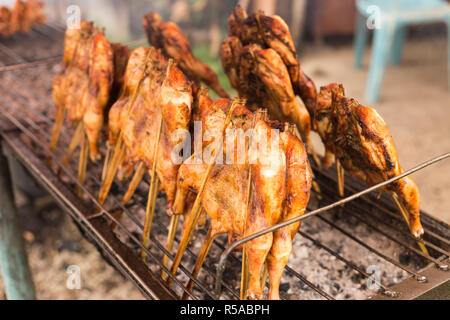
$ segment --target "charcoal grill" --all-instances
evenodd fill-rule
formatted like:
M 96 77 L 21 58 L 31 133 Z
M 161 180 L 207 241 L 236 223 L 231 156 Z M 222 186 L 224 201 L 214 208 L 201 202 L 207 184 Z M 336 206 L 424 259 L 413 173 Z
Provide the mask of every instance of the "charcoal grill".
M 218 259 L 227 246 L 226 238 L 218 237 L 215 241 L 198 280 L 190 274 L 202 238 L 206 232 L 200 229 L 187 251 L 170 288 L 160 276 L 161 270 L 168 272 L 161 261 L 166 254 L 171 260 L 175 257 L 165 250 L 165 238 L 170 220 L 163 211 L 165 198 L 160 195 L 149 249 L 143 248 L 140 242 L 143 226 L 143 215 L 149 182 L 144 180 L 134 197 L 132 203 L 124 207 L 120 200 L 127 187 L 115 182 L 106 204 L 102 207 L 96 200 L 100 185 L 101 165 L 89 163 L 85 185 L 79 185 L 76 175 L 77 165 L 75 160 L 64 166 L 61 161 L 74 129 L 66 125 L 62 131 L 59 146 L 54 155 L 49 152 L 48 144 L 53 123 L 54 107 L 51 98 L 51 81 L 58 68 L 65 29 L 56 22 L 32 28 L 30 33 L 0 40 L 0 131 L 3 148 L 23 164 L 38 183 L 50 193 L 63 210 L 67 212 L 110 262 L 139 288 L 145 297 L 152 299 L 178 299 L 186 292 L 191 299 L 239 299 L 240 253 L 231 254 L 228 263 L 228 271 L 221 282 L 223 290 L 219 298 L 213 293 Z M 421 213 L 425 234 L 422 240 L 429 250 L 430 257 L 419 250 L 391 199 L 384 195 L 379 198 L 371 193 L 342 207 L 305 220 L 293 245 L 307 250 L 293 255 L 282 279 L 281 297 L 287 299 L 337 299 L 354 298 L 389 299 L 411 299 L 423 297 L 449 284 L 450 276 L 446 266 L 449 262 L 450 240 L 449 225 L 432 217 L 425 212 Z M 334 169 L 322 170 L 314 167 L 317 180 L 322 192 L 322 201 L 313 196 L 308 209 L 312 210 L 338 200 L 336 189 L 337 181 Z M 346 176 L 345 194 L 349 195 L 366 188 L 359 180 Z M 186 284 L 190 278 L 195 282 L 193 293 L 187 292 Z M 125 214 L 119 222 L 114 217 L 114 211 L 122 209 Z M 147 253 L 148 259 L 145 263 L 138 256 L 142 248 Z M 368 289 L 367 280 L 374 280 L 377 290 Z M 54 168 L 49 168 L 44 160 L 51 156 Z M 77 186 L 84 192 L 81 200 L 74 191 Z M 110 226 L 111 221 L 118 225 L 113 231 Z M 360 256 L 370 260 L 361 262 Z

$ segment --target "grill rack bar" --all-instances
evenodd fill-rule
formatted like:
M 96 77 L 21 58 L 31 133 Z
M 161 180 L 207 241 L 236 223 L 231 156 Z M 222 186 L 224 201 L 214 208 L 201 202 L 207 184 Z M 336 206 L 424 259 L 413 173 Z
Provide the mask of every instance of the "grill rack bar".
M 436 237 L 434 237 L 439 239 L 439 236 L 444 242 L 449 243 L 449 240 L 438 235 L 439 234 L 434 234 L 436 235 Z M 392 212 L 388 211 L 386 212 L 390 213 L 394 217 L 398 219 L 399 217 L 393 214 Z M 50 106 L 53 104 L 47 101 L 46 104 Z M 104 211 L 103 213 L 110 213 L 105 210 Z M 288 266 L 287 271 L 288 273 L 290 268 Z M 314 287 L 318 288 L 318 287 L 313 285 L 312 289 L 313 288 L 314 290 Z M 51 119 L 50 121 L 48 117 L 47 119 L 51 124 Z M 27 92 L 33 92 L 33 89 Z M 34 73 L 36 70 L 32 69 Z M 27 106 L 27 104 L 23 105 L 21 106 Z M 168 254 L 169 258 L 171 255 Z M 294 273 L 296 272 L 291 269 Z M 26 61 L 24 58 L 23 61 Z M 44 103 L 42 100 L 41 103 Z M 239 260 L 238 258 L 235 259 Z M 22 118 L 21 118 L 22 120 L 24 119 Z M 37 127 L 39 127 L 38 124 Z M 132 213 L 131 216 L 133 216 Z M 305 278 L 304 278 L 305 280 L 307 279 Z M 323 293 L 322 296 L 324 296 Z M 427 233 L 429 232 L 428 230 Z M 325 297 L 327 298 L 326 295 Z M 32 109 L 31 107 L 30 109 Z M 46 120 L 45 122 L 47 122 Z M 36 127 L 35 128 L 36 130 Z M 67 137 L 67 134 L 66 135 Z M 120 201 L 119 202 L 120 204 Z M 173 257 L 172 258 L 173 260 Z M 197 284 L 196 285 L 197 287 Z

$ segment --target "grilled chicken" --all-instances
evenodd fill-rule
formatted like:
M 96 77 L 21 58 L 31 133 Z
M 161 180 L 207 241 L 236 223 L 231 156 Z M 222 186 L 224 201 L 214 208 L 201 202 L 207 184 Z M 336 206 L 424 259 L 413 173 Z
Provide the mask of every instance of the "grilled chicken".
M 149 52 L 145 47 L 134 50 L 130 57 L 125 77 L 125 86 L 122 97 L 112 107 L 109 114 L 110 143 L 115 143 L 119 130 L 122 130 L 124 142 L 127 148 L 127 154 L 132 163 L 143 162 L 148 168 L 152 168 L 153 164 L 159 125 L 161 118 L 163 122 L 161 136 L 158 147 L 156 172 L 166 194 L 168 214 L 170 214 L 175 195 L 178 164 L 172 160 L 172 151 L 176 145 L 181 144 L 186 137 L 181 134 L 175 134 L 178 130 L 186 134 L 189 128 L 192 100 L 192 91 L 191 84 L 180 70 L 172 63 L 168 63 L 160 53 L 153 49 Z M 144 73 L 144 78 L 139 77 Z M 146 68 L 145 73 L 141 72 Z
M 110 98 L 110 93 L 114 79 L 114 50 L 106 38 L 102 33 L 97 33 L 93 39 L 93 44 L 89 56 L 89 83 L 87 92 L 85 94 L 85 99 L 83 103 L 84 110 L 83 115 L 83 119 L 85 130 L 89 143 L 91 160 L 95 162 L 101 158 L 98 148 L 98 144 L 99 136 L 104 124 L 104 113 Z
M 291 133 L 292 130 L 286 130 L 280 134 L 281 142 L 286 158 L 286 167 L 287 175 L 286 186 L 285 205 L 278 223 L 289 220 L 304 214 L 309 200 L 312 183 L 312 177 L 310 173 L 307 154 L 305 149 L 301 141 Z M 267 258 L 270 283 L 269 294 L 269 299 L 274 300 L 280 299 L 279 294 L 279 286 L 283 271 L 289 259 L 292 249 L 292 242 L 296 234 L 300 227 L 301 221 L 277 230 L 273 234 L 273 243 Z
M 17 32 L 28 32 L 32 26 L 39 24 L 43 24 L 47 21 L 42 11 L 44 5 L 42 1 L 36 0 L 27 0 L 29 1 L 16 0 L 16 1 L 12 10 L 8 9 L 5 5 L 0 8 L 0 35 L 8 36 Z
M 360 105 L 356 100 L 345 97 L 342 85 L 332 84 L 321 88 L 318 98 L 317 108 L 315 112 L 315 124 L 327 150 L 326 165 L 330 166 L 332 159 L 331 153 L 339 160 L 343 167 L 351 175 L 359 178 L 369 185 L 374 185 L 398 175 L 403 172 L 399 162 L 394 142 L 384 121 L 374 109 Z M 423 233 L 419 213 L 419 191 L 415 182 L 409 176 L 388 185 L 384 190 L 397 196 L 409 215 L 409 223 L 412 234 L 416 237 L 420 237 Z
M 216 92 L 220 97 L 229 97 L 220 84 L 217 76 L 211 68 L 200 61 L 194 56 L 189 42 L 180 29 L 175 23 L 169 22 L 163 22 L 161 17 L 155 12 L 146 14 L 143 20 L 143 24 L 149 43 L 156 48 L 162 49 L 165 56 L 173 59 L 190 80 L 194 81 L 198 85 L 203 82 Z
M 249 104 L 256 106 L 264 106 L 269 110 L 269 114 L 275 119 L 282 121 L 287 121 L 296 124 L 304 142 L 310 147 L 313 147 L 310 140 L 311 122 L 309 112 L 301 102 L 295 95 L 287 68 L 283 61 L 276 51 L 270 48 L 264 49 L 260 46 L 256 44 L 252 44 L 241 47 L 240 41 L 235 37 L 230 37 L 223 42 L 221 50 L 222 63 L 231 83 L 237 90 L 240 96 L 247 98 Z
M 234 150 L 233 157 L 235 161 L 223 164 L 215 164 L 209 177 L 201 199 L 202 206 L 211 220 L 211 231 L 213 235 L 228 233 L 229 242 L 236 240 L 262 230 L 275 224 L 303 213 L 309 198 L 311 183 L 311 177 L 309 173 L 306 152 L 301 141 L 289 132 L 278 133 L 279 123 L 261 120 L 254 121 L 253 116 L 243 105 L 239 105 L 234 110 L 229 129 L 241 129 L 245 131 L 255 126 L 251 149 L 245 142 L 246 154 L 242 162 L 236 162 L 238 144 L 235 138 L 225 140 L 222 157 L 227 158 L 227 151 Z M 297 224 L 252 240 L 244 245 L 248 256 L 250 274 L 249 297 L 253 299 L 262 298 L 261 273 L 264 262 L 268 262 L 270 277 L 270 299 L 279 299 L 279 284 L 284 267 L 290 255 L 292 239 L 301 224 Z M 202 181 L 208 166 L 205 162 L 195 163 L 195 154 L 180 166 L 178 177 L 177 194 L 174 206 L 175 213 L 180 214 L 185 211 L 186 198 L 191 190 L 199 190 Z M 230 104 L 229 100 L 220 99 L 211 104 L 208 108 L 197 113 L 206 125 L 204 129 L 221 132 Z M 251 199 L 248 199 L 249 163 L 251 167 L 252 192 Z M 209 140 L 202 145 L 205 150 L 215 145 L 210 144 L 215 140 Z
M 295 94 L 301 97 L 306 106 L 310 112 L 313 110 L 317 95 L 315 86 L 311 79 L 303 72 L 298 61 L 298 57 L 296 51 L 288 26 L 282 18 L 276 15 L 268 16 L 261 12 L 254 13 L 249 15 L 238 5 L 233 11 L 229 18 L 229 36 L 235 36 L 240 39 L 243 45 L 247 45 L 252 43 L 257 44 L 265 48 L 271 48 L 280 56 L 287 68 L 290 76 Z
M 81 21 L 81 29 L 67 29 L 65 41 L 62 72 L 55 76 L 53 83 L 53 93 L 57 114 L 63 109 L 68 111 L 68 120 L 75 123 L 82 121 L 89 141 L 90 157 L 92 161 L 97 161 L 101 156 L 98 150 L 98 141 L 104 122 L 104 116 L 108 107 L 111 103 L 111 91 L 114 85 L 120 85 L 120 72 L 124 72 L 121 65 L 126 58 L 125 50 L 118 45 L 115 46 L 116 52 L 113 45 L 107 40 L 103 33 L 94 27 L 92 23 Z M 113 68 L 116 62 L 119 69 Z
M 238 5 L 229 18 L 229 31 L 230 37 L 224 40 L 221 49 L 221 58 L 223 66 L 232 86 L 238 91 L 240 97 L 244 97 L 253 105 L 266 107 L 273 118 L 282 121 L 287 121 L 296 124 L 301 136 L 311 152 L 313 152 L 310 139 L 311 119 L 307 108 L 296 98 L 296 94 L 300 94 L 300 79 L 307 79 L 300 69 L 294 45 L 287 26 L 283 20 L 277 16 L 270 17 L 259 13 L 249 15 Z M 315 103 L 315 88 L 313 83 L 307 95 L 299 95 L 312 107 Z M 302 92 L 306 92 L 305 85 Z

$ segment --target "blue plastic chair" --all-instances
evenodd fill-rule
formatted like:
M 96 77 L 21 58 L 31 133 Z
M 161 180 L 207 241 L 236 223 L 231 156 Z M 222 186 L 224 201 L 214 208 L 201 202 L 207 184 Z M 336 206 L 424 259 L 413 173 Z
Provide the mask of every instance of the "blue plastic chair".
M 369 30 L 367 24 L 369 18 L 372 23 L 375 16 L 378 11 L 378 25 L 374 30 L 372 53 L 367 84 L 365 94 L 366 100 L 372 103 L 378 101 L 381 86 L 386 66 L 388 62 L 395 64 L 399 64 L 401 60 L 403 44 L 407 35 L 407 25 L 418 24 L 440 21 L 445 22 L 448 28 L 449 47 L 448 52 L 448 83 L 450 88 L 450 5 L 442 0 L 356 0 L 356 4 L 360 15 L 357 25 L 355 40 L 355 67 L 360 69 Z

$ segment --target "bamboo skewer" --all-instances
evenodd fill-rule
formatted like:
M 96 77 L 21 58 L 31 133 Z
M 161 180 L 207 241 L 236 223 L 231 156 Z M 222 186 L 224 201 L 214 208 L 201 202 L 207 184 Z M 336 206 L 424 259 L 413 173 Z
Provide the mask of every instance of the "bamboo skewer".
M 403 204 L 399 201 L 398 196 L 395 194 L 391 194 L 394 201 L 402 215 L 407 225 L 409 230 L 411 229 L 409 220 L 408 215 L 409 215 L 406 209 Z M 428 250 L 425 245 L 421 242 L 417 241 L 417 244 L 423 253 L 429 256 L 429 254 Z
M 114 152 L 114 148 L 109 144 L 107 144 L 107 149 L 105 158 L 102 170 L 101 180 L 102 184 L 105 180 L 107 172 L 111 158 L 111 154 Z
M 70 157 L 78 146 L 79 146 L 83 137 L 84 131 L 84 125 L 83 121 L 81 121 L 77 124 L 75 132 L 70 143 L 66 154 L 64 157 L 62 162 L 65 167 L 68 163 L 70 159 Z M 57 175 L 60 176 L 62 172 L 62 168 L 60 167 L 59 167 Z
M 60 134 L 64 121 L 67 110 L 64 106 L 57 108 L 55 114 L 55 123 L 52 132 L 52 134 L 49 148 L 52 153 L 55 151 L 59 138 Z M 51 163 L 51 158 L 49 155 L 47 158 L 47 163 L 50 167 Z
M 78 146 L 79 146 L 82 141 L 84 132 L 84 125 L 83 121 L 81 121 L 77 124 L 75 132 L 69 145 L 67 153 L 64 157 L 62 161 L 63 165 L 68 165 L 67 164 L 70 159 L 70 157 Z
M 88 158 L 89 150 L 87 138 L 86 134 L 83 131 L 82 134 L 81 143 L 80 156 L 78 170 L 78 180 L 81 185 L 84 184 L 86 173 Z M 82 197 L 82 192 L 81 188 L 77 185 L 77 192 L 78 196 Z
M 173 248 L 174 240 L 180 218 L 180 215 L 173 214 L 171 218 L 171 220 L 168 233 L 166 245 L 166 251 L 171 252 Z M 169 262 L 169 257 L 166 255 L 164 255 L 163 260 L 163 265 L 167 268 L 168 268 Z M 164 271 L 165 270 L 161 270 L 161 278 L 166 281 L 167 275 Z
M 211 226 L 210 226 L 208 230 L 207 234 L 204 240 L 202 247 L 198 256 L 193 270 L 192 275 L 195 278 L 197 278 L 206 257 L 215 238 L 217 234 L 214 233 Z M 194 283 L 192 279 L 191 278 L 187 286 L 187 291 L 190 293 L 194 285 Z M 184 292 L 183 297 L 182 295 L 182 300 L 186 300 L 188 297 L 187 292 Z
M 218 141 L 215 149 L 214 147 L 214 160 L 208 166 L 202 182 L 198 192 L 190 214 L 187 226 L 180 242 L 178 250 L 172 263 L 170 273 L 175 276 L 182 257 L 193 234 L 194 229 L 197 224 L 198 220 L 201 210 L 201 202 L 202 196 L 206 183 L 214 165 L 218 154 L 222 151 L 223 136 L 224 136 L 226 129 L 231 121 L 232 114 L 239 100 L 235 99 L 231 104 L 230 109 L 226 118 L 222 132 L 222 139 Z M 169 277 L 167 280 L 167 284 L 170 286 L 172 283 L 172 278 Z
M 118 168 L 120 164 L 123 160 L 125 156 L 126 148 L 123 141 L 123 132 L 124 131 L 120 130 L 118 138 L 114 150 L 111 161 L 106 164 L 108 165 L 104 169 L 106 173 L 104 179 L 101 189 L 100 189 L 98 202 L 102 205 L 106 199 L 110 189 Z M 141 85 L 147 73 L 147 63 L 150 56 L 153 51 L 152 47 L 148 52 L 145 61 L 145 65 L 140 75 L 140 79 L 138 84 L 133 94 L 130 102 L 127 108 L 127 116 L 132 109 L 137 98 L 139 91 Z
M 339 160 L 337 158 L 335 162 L 336 164 L 337 177 L 338 187 L 338 192 L 339 196 L 343 197 L 344 195 L 344 170 Z
M 99 197 L 98 200 L 99 204 L 103 205 L 106 199 L 113 181 L 118 168 L 120 164 L 123 160 L 125 156 L 126 148 L 123 141 L 119 141 L 114 150 L 114 154 L 107 170 L 107 173 L 104 181 L 99 193 Z
M 146 215 L 143 233 L 143 240 L 142 242 L 144 247 L 147 248 L 149 244 L 150 235 L 155 208 L 157 195 L 159 188 L 159 180 L 157 176 L 156 170 L 157 164 L 157 157 L 159 149 L 159 144 L 161 136 L 163 121 L 162 114 L 160 119 L 157 138 L 153 158 L 153 162 L 151 174 L 151 181 L 147 203 L 146 210 Z M 141 250 L 141 257 L 145 262 L 146 256 L 145 251 Z
M 127 205 L 133 196 L 135 192 L 141 181 L 142 181 L 147 169 L 144 163 L 140 162 L 138 167 L 135 172 L 131 181 L 123 198 L 121 202 L 122 207 L 123 206 Z M 123 214 L 123 210 L 118 210 L 114 215 L 114 219 L 119 220 Z M 115 227 L 115 223 L 111 223 L 111 228 Z

